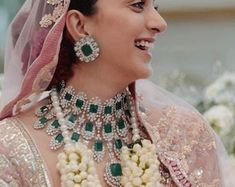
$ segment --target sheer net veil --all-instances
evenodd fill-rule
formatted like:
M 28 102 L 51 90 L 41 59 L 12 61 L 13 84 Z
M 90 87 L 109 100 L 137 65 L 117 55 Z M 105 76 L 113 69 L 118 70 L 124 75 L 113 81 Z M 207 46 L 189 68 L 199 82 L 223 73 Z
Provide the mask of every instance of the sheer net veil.
M 160 160 L 162 160 L 168 168 L 172 175 L 172 176 L 176 175 L 168 162 L 164 162 L 165 159 L 173 159 L 186 174 L 193 186 L 200 186 L 205 187 L 210 186 L 221 186 L 230 187 L 235 186 L 235 182 L 234 178 L 235 174 L 235 163 L 232 163 L 220 139 L 198 111 L 193 107 L 181 99 L 147 80 L 136 81 L 136 91 L 139 96 L 139 114 L 150 136 L 159 149 Z M 176 176 L 175 181 L 178 181 L 179 186 L 182 186 Z
M 4 74 L 3 89 L 1 103 L 1 118 L 12 115 L 12 109 L 14 105 L 16 111 L 24 104 L 28 102 L 25 98 L 32 94 L 36 94 L 46 89 L 50 82 L 54 73 L 57 63 L 58 55 L 65 22 L 65 17 L 70 1 L 68 0 L 27 0 L 24 4 L 10 25 L 8 33 L 9 33 L 6 46 L 5 57 Z
M 204 187 L 221 186 L 230 187 L 235 186 L 235 181 L 232 176 L 235 176 L 234 169 L 222 144 L 217 136 L 198 112 L 191 106 L 180 99 L 161 88 L 146 80 L 137 80 L 135 85 L 137 112 L 139 118 L 153 142 L 157 145 L 159 158 L 169 171 L 175 183 L 179 186 L 195 186 Z M 3 91 L 1 98 L 1 104 L 2 110 L 0 116 L 1 119 L 12 116 L 26 104 L 35 102 L 39 95 L 45 91 L 53 77 L 58 62 L 58 58 L 65 22 L 65 17 L 69 6 L 70 0 L 27 0 L 10 25 L 5 56 Z

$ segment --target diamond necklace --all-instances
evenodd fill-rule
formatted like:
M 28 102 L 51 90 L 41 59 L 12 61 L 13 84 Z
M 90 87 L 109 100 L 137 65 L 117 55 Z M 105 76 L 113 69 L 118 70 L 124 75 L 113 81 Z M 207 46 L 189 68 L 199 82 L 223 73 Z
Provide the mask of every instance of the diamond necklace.
M 50 143 L 50 148 L 53 150 L 59 149 L 65 142 L 73 142 L 71 143 L 81 142 L 87 146 L 93 141 L 92 145 L 93 159 L 97 162 L 101 162 L 107 152 L 109 157 L 109 161 L 106 165 L 105 173 L 104 174 L 107 184 L 111 186 L 120 186 L 120 178 L 122 175 L 122 171 L 120 163 L 120 154 L 123 144 L 127 144 L 131 143 L 127 137 L 131 123 L 131 122 L 135 122 L 131 116 L 131 107 L 133 104 L 133 100 L 128 90 L 125 90 L 102 104 L 99 98 L 96 97 L 88 100 L 86 94 L 80 92 L 76 94 L 74 89 L 71 87 L 62 88 L 59 93 L 59 97 L 58 98 L 56 89 L 53 89 L 51 95 L 51 101 L 48 105 L 43 106 L 36 110 L 36 115 L 38 119 L 34 125 L 34 129 L 41 129 L 47 126 L 47 130 L 46 131 L 48 135 L 52 136 Z M 135 123 L 135 139 L 139 139 L 137 124 Z M 61 117 L 65 121 L 61 121 Z

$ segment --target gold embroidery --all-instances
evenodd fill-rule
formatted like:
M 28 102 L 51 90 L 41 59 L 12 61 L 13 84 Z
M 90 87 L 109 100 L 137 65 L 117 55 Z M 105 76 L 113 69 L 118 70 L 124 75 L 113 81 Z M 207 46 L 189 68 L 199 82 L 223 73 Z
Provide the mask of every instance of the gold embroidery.
M 65 11 L 65 2 L 62 0 L 47 0 L 47 4 L 54 6 L 55 6 L 53 12 L 48 14 L 44 15 L 39 23 L 41 27 L 47 28 L 48 27 L 58 20 Z
M 56 57 L 54 57 L 52 61 L 51 61 L 46 65 L 42 68 L 41 69 L 38 73 L 33 83 L 33 89 L 32 87 L 33 92 L 37 92 L 44 91 L 48 85 L 52 79 L 54 72 L 55 68 L 56 70 L 56 65 L 58 61 L 58 58 Z M 45 86 L 46 84 L 46 87 Z
M 182 184 L 190 180 L 190 184 L 194 187 L 219 187 L 220 185 L 219 175 L 217 171 L 213 171 L 215 174 L 214 179 L 210 179 L 210 178 L 206 180 L 208 184 L 205 183 L 205 174 L 204 169 L 206 169 L 204 165 L 200 165 L 201 160 L 205 159 L 210 162 L 210 158 L 208 154 L 211 150 L 213 155 L 215 153 L 216 145 L 212 135 L 205 122 L 197 113 L 189 111 L 186 109 L 174 106 L 168 106 L 163 109 L 158 109 L 160 110 L 155 112 L 157 113 L 161 112 L 157 123 L 152 123 L 157 120 L 153 113 L 148 107 L 141 111 L 147 111 L 145 112 L 140 112 L 140 115 L 144 124 L 145 124 L 146 128 L 150 134 L 153 141 L 157 146 L 158 150 L 158 154 L 162 156 L 160 160 L 164 162 L 162 159 L 167 157 L 169 163 L 174 162 L 177 166 L 177 172 L 173 171 L 170 172 L 175 183 L 179 186 L 187 186 Z M 180 179 L 179 175 L 183 177 L 187 177 L 184 179 Z M 169 170 L 172 167 L 168 164 Z M 192 168 L 196 166 L 200 168 Z
M 50 187 L 51 185 L 49 181 L 45 167 L 35 146 L 31 139 L 25 130 L 19 122 L 13 118 L 9 118 L 11 119 L 6 119 L 0 122 L 0 141 L 2 145 L 6 146 L 8 153 L 5 153 L 8 155 L 8 159 L 3 153 L 0 157 L 0 174 L 1 170 L 5 175 L 0 176 L 0 186 L 5 186 L 1 184 L 7 183 L 10 186 L 23 186 L 46 187 Z M 8 175 L 6 175 L 10 168 L 13 171 Z M 12 185 L 17 184 L 19 185 Z

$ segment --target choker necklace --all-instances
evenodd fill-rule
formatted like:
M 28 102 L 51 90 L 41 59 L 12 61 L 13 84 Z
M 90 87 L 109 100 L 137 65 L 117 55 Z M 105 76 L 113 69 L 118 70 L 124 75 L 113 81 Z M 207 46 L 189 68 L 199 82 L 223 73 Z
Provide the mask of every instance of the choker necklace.
M 107 161 L 104 173 L 104 177 L 107 184 L 112 187 L 118 187 L 128 183 L 133 184 L 132 186 L 136 186 L 135 184 L 149 184 L 159 178 L 158 174 L 151 173 L 155 178 L 145 175 L 144 171 L 150 169 L 152 164 L 155 168 L 158 164 L 155 147 L 149 140 L 140 140 L 139 130 L 135 118 L 134 101 L 129 91 L 125 90 L 112 98 L 102 103 L 98 97 L 88 99 L 85 93 L 81 92 L 77 93 L 71 86 L 64 88 L 63 86 L 58 93 L 57 88 L 53 88 L 51 92 L 51 102 L 48 104 L 37 109 L 35 113 L 38 118 L 34 125 L 34 129 L 41 129 L 45 127 L 48 135 L 52 136 L 49 146 L 52 150 L 56 150 L 60 148 L 64 145 L 64 152 L 58 155 L 59 162 L 56 167 L 60 170 L 61 176 L 61 186 L 97 186 L 101 186 L 96 171 L 94 161 L 98 163 L 102 161 L 107 153 L 110 160 Z M 147 163 L 150 156 L 146 156 L 145 160 L 139 160 L 144 153 L 143 150 L 148 151 L 145 153 L 153 153 L 155 160 L 151 159 L 151 164 Z M 138 168 L 138 164 L 144 164 L 142 169 Z M 132 130 L 132 138 L 127 139 Z M 135 178 L 131 179 L 131 172 Z M 139 178 L 144 175 L 144 180 Z M 157 183 L 152 183 L 154 187 Z M 128 149 L 125 145 L 129 145 Z

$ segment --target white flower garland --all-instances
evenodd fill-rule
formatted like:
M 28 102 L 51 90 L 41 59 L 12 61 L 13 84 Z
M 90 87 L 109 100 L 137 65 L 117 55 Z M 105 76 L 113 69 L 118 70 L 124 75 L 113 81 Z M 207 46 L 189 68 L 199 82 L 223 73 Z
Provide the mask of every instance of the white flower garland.
M 58 155 L 58 162 L 57 167 L 61 174 L 61 186 L 64 187 L 92 187 L 96 186 L 98 187 L 102 187 L 97 176 L 94 162 L 92 158 L 92 154 L 93 154 L 91 150 L 87 148 L 87 146 L 78 142 L 78 143 L 69 146 L 65 146 L 64 151 Z
M 129 148 L 125 145 L 122 149 L 121 158 L 121 162 L 123 173 L 123 175 L 121 179 L 121 184 L 125 187 L 160 187 L 160 183 L 159 162 L 156 153 L 156 146 L 153 144 L 148 140 L 145 139 L 140 142 L 133 145 L 133 148 Z
M 135 143 L 132 149 L 125 146 L 122 149 L 121 158 L 121 162 L 123 174 L 121 178 L 121 184 L 125 187 L 160 187 L 160 183 L 159 162 L 156 153 L 156 149 L 155 145 L 148 140 L 142 140 L 141 143 Z M 57 167 L 61 174 L 61 186 L 64 187 L 95 187 L 93 186 L 101 187 L 92 157 L 92 152 L 85 144 L 77 143 L 69 146 L 65 146 L 64 152 L 59 154 L 58 157 L 59 163 L 58 161 Z

